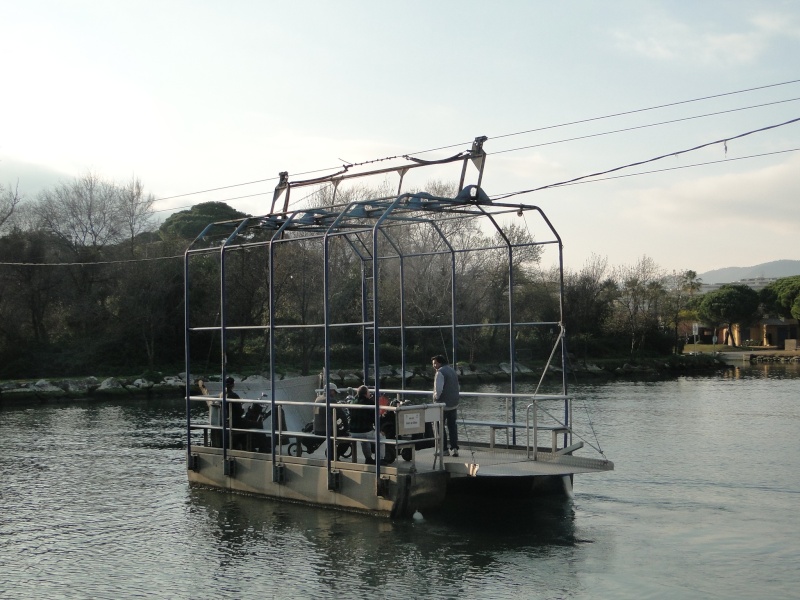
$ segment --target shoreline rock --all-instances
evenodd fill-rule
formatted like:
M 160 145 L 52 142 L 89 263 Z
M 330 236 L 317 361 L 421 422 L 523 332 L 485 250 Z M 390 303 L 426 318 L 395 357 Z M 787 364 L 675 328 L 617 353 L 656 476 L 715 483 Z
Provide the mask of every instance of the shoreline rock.
M 185 387 L 185 380 L 180 377 L 165 377 L 162 381 L 155 383 L 144 378 L 129 379 L 110 377 L 100 380 L 93 376 L 66 380 L 62 379 L 56 380 L 40 379 L 35 382 L 25 381 L 12 381 L 0 382 L 0 405 L 14 404 L 78 401 L 106 400 L 117 398 L 145 398 L 174 395 L 177 389 Z
M 183 372 L 177 375 L 161 376 L 158 382 L 152 373 L 137 377 L 126 378 L 110 377 L 101 380 L 93 376 L 71 379 L 40 379 L 36 381 L 0 381 L 0 406 L 15 404 L 119 399 L 123 398 L 144 399 L 175 396 L 185 385 L 187 374 Z M 727 364 L 717 359 L 701 359 L 683 356 L 649 360 L 638 363 L 623 360 L 609 361 L 602 366 L 573 359 L 566 369 L 571 378 L 585 381 L 602 379 L 672 377 L 687 373 L 725 368 Z M 471 364 L 460 362 L 454 366 L 458 372 L 461 383 L 486 383 L 507 381 L 511 369 L 508 364 Z M 432 368 L 418 366 L 403 373 L 406 382 L 432 386 L 433 374 Z M 335 372 L 333 379 L 341 387 L 356 387 L 362 383 L 362 373 L 357 370 L 340 369 Z M 399 386 L 402 382 L 400 370 L 390 367 L 381 368 L 381 386 L 389 388 Z M 540 364 L 533 368 L 517 362 L 516 375 L 518 381 L 532 381 L 541 377 Z M 199 393 L 195 380 L 219 381 L 219 376 L 190 375 L 193 395 Z M 245 377 L 231 372 L 236 381 L 266 380 L 263 375 L 256 374 Z M 550 367 L 546 377 L 563 377 L 560 367 Z

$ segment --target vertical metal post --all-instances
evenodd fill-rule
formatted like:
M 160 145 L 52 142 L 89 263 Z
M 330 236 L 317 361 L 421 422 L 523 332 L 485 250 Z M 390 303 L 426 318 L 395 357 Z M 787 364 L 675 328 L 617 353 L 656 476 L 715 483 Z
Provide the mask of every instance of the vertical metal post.
M 380 331 L 378 306 L 379 308 L 379 287 L 378 283 L 379 271 L 379 253 L 378 238 L 380 230 L 380 224 L 388 211 L 385 211 L 383 216 L 377 220 L 372 230 L 372 291 L 373 345 L 374 393 L 375 453 L 376 480 L 375 485 L 376 495 L 380 494 L 381 461 L 385 458 L 380 451 L 386 452 L 386 446 L 382 449 L 380 443 L 380 411 L 379 407 L 380 391 L 380 378 L 379 374 L 380 356 Z
M 401 355 L 401 389 L 405 389 L 406 381 L 405 375 L 407 366 L 406 354 L 406 339 L 405 316 L 405 274 L 404 270 L 405 266 L 404 257 L 398 251 L 400 288 L 400 333 Z
M 370 358 L 369 336 L 372 335 L 374 341 L 374 331 L 371 335 L 367 322 L 369 313 L 368 302 L 369 304 L 368 278 L 368 272 L 371 272 L 371 268 L 366 264 L 366 260 L 362 258 L 361 263 L 361 318 L 362 323 L 361 327 L 362 331 L 362 365 L 364 376 L 364 383 L 368 383 L 368 373 Z
M 335 453 L 336 451 L 331 437 L 335 426 L 331 413 L 329 388 L 330 380 L 330 349 L 331 345 L 330 310 L 330 252 L 329 248 L 330 238 L 330 230 L 326 230 L 323 239 L 323 300 L 324 330 L 324 369 L 323 392 L 325 399 L 326 445 L 327 451 L 326 461 L 329 481 L 329 486 L 331 482 L 332 463 L 336 458 Z
M 456 306 L 457 308 L 456 293 L 456 268 L 455 253 L 454 249 L 450 246 L 451 280 L 451 328 L 452 350 L 452 358 L 451 363 L 454 369 L 457 362 L 458 348 L 456 322 L 457 324 Z
M 533 460 L 537 460 L 538 444 L 538 404 L 536 399 L 534 397 L 533 404 L 533 438 L 534 436 L 533 451 L 534 453 Z
M 230 419 L 227 396 L 227 303 L 226 266 L 226 251 L 230 243 L 246 225 L 249 219 L 245 218 L 238 225 L 230 235 L 225 239 L 220 248 L 220 328 L 221 360 L 222 394 L 221 410 L 222 414 L 222 428 L 223 464 L 225 468 L 229 468 L 227 455 L 231 440 L 230 428 L 232 424 Z
M 509 322 L 509 354 L 511 371 L 510 378 L 510 390 L 513 395 L 516 391 L 516 360 L 515 337 L 515 329 L 514 325 L 515 321 L 514 286 L 513 259 L 513 247 L 510 242 L 510 240 L 506 240 L 508 247 L 508 300 Z M 516 423 L 516 397 L 512 395 L 512 422 Z M 513 444 L 516 445 L 517 431 L 514 427 L 511 435 Z
M 564 287 L 563 264 L 563 245 L 560 238 L 558 243 L 559 253 L 559 319 L 562 330 L 561 335 L 562 365 L 562 389 L 565 397 L 564 414 L 564 423 L 567 428 L 571 427 L 570 402 L 568 398 L 568 375 L 567 371 L 568 363 L 568 351 L 566 335 L 566 330 L 564 324 Z M 564 438 L 564 446 L 567 446 L 567 434 L 565 431 Z
M 192 451 L 191 444 L 191 386 L 190 375 L 191 371 L 190 360 L 190 323 L 189 300 L 189 249 L 187 249 L 184 256 L 184 309 L 185 361 L 186 373 L 185 392 L 186 404 L 185 408 L 186 420 L 186 431 L 187 439 L 186 443 L 187 453 L 187 465 L 190 464 Z
M 372 245 L 373 295 L 372 299 L 373 307 L 373 326 L 374 378 L 375 410 L 374 415 L 376 429 L 375 433 L 376 455 L 381 457 L 380 436 L 379 426 L 380 418 L 379 400 L 380 396 L 380 379 L 379 375 L 380 355 L 380 322 L 378 309 L 379 303 L 379 248 L 378 239 L 382 224 L 401 201 L 402 195 L 395 198 L 391 205 L 386 208 L 383 213 L 375 222 L 372 229 Z M 380 494 L 381 461 L 376 459 L 376 494 Z
M 269 315 L 268 334 L 270 394 L 271 400 L 271 445 L 273 456 L 273 465 L 276 465 L 276 457 L 280 450 L 276 430 L 280 430 L 276 425 L 276 418 L 275 383 L 275 294 L 274 290 L 275 272 L 275 261 L 274 256 L 276 246 L 275 242 L 279 235 L 277 231 L 270 239 L 268 243 L 268 296 Z M 283 474 L 273 467 L 273 481 L 277 481 Z M 296 443 L 301 444 L 299 438 Z
M 270 374 L 270 388 L 272 417 L 271 422 L 272 427 L 271 434 L 273 458 L 273 466 L 275 462 L 275 457 L 280 451 L 279 439 L 280 423 L 276 421 L 276 417 L 279 413 L 276 402 L 275 389 L 276 382 L 275 335 L 276 327 L 275 308 L 275 254 L 277 245 L 283 237 L 283 233 L 291 222 L 294 215 L 286 215 L 285 221 L 273 234 L 268 243 L 269 253 L 269 332 Z M 273 481 L 282 483 L 283 471 L 273 468 Z M 297 445 L 301 443 L 298 438 Z
M 221 361 L 222 395 L 221 410 L 223 465 L 227 465 L 227 458 L 230 434 L 230 425 L 229 412 L 227 400 L 227 387 L 226 382 L 227 374 L 226 365 L 227 361 L 226 300 L 226 282 L 225 255 L 226 245 L 224 242 L 220 249 L 220 327 Z

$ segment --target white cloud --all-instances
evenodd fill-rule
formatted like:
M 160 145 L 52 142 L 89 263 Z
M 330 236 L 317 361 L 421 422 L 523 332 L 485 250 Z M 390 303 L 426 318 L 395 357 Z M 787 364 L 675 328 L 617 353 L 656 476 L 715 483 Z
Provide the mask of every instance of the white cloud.
M 663 14 L 634 23 L 626 30 L 617 29 L 613 34 L 620 49 L 657 61 L 676 61 L 711 66 L 749 65 L 757 61 L 778 38 L 783 36 L 800 37 L 800 29 L 794 16 L 775 13 L 762 13 L 746 21 L 729 24 L 726 29 L 703 29 L 703 21 L 682 22 Z
M 778 35 L 800 39 L 800 23 L 794 15 L 775 13 L 763 13 L 756 16 L 752 19 L 753 24 L 765 35 Z
M 635 207 L 626 211 L 628 221 L 644 223 L 648 227 L 683 227 L 709 226 L 721 232 L 728 231 L 744 239 L 759 239 L 764 243 L 797 233 L 797 225 L 800 221 L 800 203 L 797 198 L 800 187 L 800 156 L 793 156 L 780 163 L 758 169 L 707 177 L 663 187 L 626 193 L 625 204 Z

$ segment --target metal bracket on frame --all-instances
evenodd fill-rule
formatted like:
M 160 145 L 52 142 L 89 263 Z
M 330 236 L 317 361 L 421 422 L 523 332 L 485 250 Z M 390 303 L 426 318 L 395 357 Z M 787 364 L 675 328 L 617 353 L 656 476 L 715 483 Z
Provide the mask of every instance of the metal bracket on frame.
M 199 456 L 196 454 L 191 454 L 187 456 L 187 469 L 196 472 L 200 471 L 199 462 Z
M 376 491 L 377 495 L 384 498 L 388 497 L 389 491 L 390 478 L 387 476 L 381 476 L 376 483 L 377 487 Z
M 286 482 L 286 470 L 284 464 L 273 464 L 273 482 L 281 484 Z

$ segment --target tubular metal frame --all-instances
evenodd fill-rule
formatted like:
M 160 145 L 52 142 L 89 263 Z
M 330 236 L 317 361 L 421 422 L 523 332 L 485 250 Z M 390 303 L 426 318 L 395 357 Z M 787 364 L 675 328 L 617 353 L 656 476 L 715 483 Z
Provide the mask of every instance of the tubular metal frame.
M 419 329 L 448 329 L 452 351 L 452 364 L 458 361 L 458 330 L 470 327 L 508 327 L 512 420 L 516 423 L 516 335 L 518 327 L 530 324 L 516 321 L 514 265 L 514 252 L 524 246 L 558 245 L 558 321 L 535 323 L 558 328 L 562 365 L 566 363 L 567 352 L 563 324 L 563 246 L 560 237 L 543 211 L 537 206 L 492 202 L 480 188 L 486 155 L 482 147 L 485 138 L 476 138 L 472 149 L 441 161 L 417 162 L 396 167 L 360 173 L 347 173 L 350 167 L 335 175 L 306 181 L 290 182 L 287 173 L 282 173 L 273 197 L 272 210 L 268 215 L 209 224 L 187 249 L 184 258 L 184 282 L 187 442 L 187 460 L 191 461 L 190 394 L 191 355 L 190 348 L 191 332 L 218 331 L 221 354 L 220 374 L 223 382 L 228 375 L 227 356 L 228 332 L 235 329 L 267 329 L 269 337 L 269 369 L 273 448 L 277 448 L 276 371 L 275 331 L 297 327 L 322 327 L 324 331 L 324 389 L 330 383 L 332 329 L 338 327 L 360 327 L 362 338 L 362 357 L 365 382 L 380 396 L 381 333 L 399 329 L 402 350 L 401 373 L 407 370 L 405 351 L 408 331 Z M 226 268 L 228 252 L 267 246 L 270 282 L 275 280 L 277 247 L 299 241 L 313 241 L 323 244 L 323 322 L 301 326 L 277 322 L 274 285 L 269 287 L 269 324 L 228 326 Z M 460 253 L 502 249 L 507 252 L 508 322 L 486 323 L 459 323 L 457 311 L 457 257 Z M 426 256 L 447 256 L 449 265 L 450 322 L 431 325 L 409 323 L 407 314 L 406 264 L 409 259 Z M 320 208 L 288 210 L 291 188 L 328 183 L 334 185 L 334 198 L 339 185 L 345 179 L 395 172 L 400 178 L 397 195 Z M 354 323 L 333 322 L 331 311 L 331 243 L 342 238 L 361 262 L 361 321 Z M 190 259 L 210 253 L 219 252 L 219 325 L 190 324 Z M 459 186 L 460 192 L 456 198 L 437 197 L 426 193 L 402 192 L 403 179 L 408 170 L 424 166 L 458 162 L 462 164 Z M 477 248 L 455 248 L 440 223 L 463 218 L 479 218 L 497 233 L 504 244 Z M 397 260 L 400 292 L 399 324 L 383 325 L 380 318 L 380 294 L 381 262 Z M 497 219 L 500 215 L 527 212 L 538 215 L 550 237 L 541 241 L 514 243 L 504 233 Z M 430 226 L 442 246 L 423 252 L 406 250 L 393 231 L 408 225 Z M 464 188 L 469 163 L 477 168 L 476 184 Z M 228 426 L 223 426 L 223 460 L 227 460 Z M 227 415 L 227 393 L 223 384 L 222 414 Z M 562 372 L 562 395 L 567 396 L 566 368 Z M 569 427 L 569 404 L 564 402 L 564 423 Z M 274 213 L 276 202 L 284 196 L 283 211 Z M 381 471 L 379 463 L 376 467 L 376 490 Z M 326 442 L 331 449 L 332 438 L 329 426 Z M 331 472 L 332 452 L 328 452 L 328 471 Z M 380 414 L 376 405 L 375 420 L 377 426 Z M 407 384 L 402 376 L 401 390 Z M 325 409 L 331 410 L 329 398 Z

